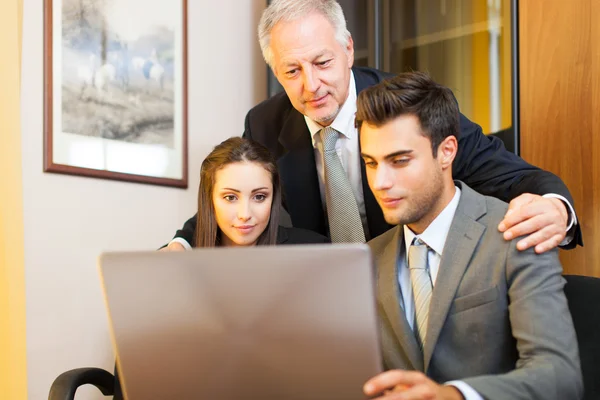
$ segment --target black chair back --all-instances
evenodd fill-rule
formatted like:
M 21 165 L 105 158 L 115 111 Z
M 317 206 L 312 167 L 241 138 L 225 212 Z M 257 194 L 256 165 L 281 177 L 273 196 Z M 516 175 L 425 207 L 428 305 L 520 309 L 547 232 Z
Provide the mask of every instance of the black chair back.
M 600 399 L 600 350 L 600 278 L 572 275 L 565 275 L 566 283 L 564 290 L 572 317 L 578 341 L 584 385 L 584 400 Z

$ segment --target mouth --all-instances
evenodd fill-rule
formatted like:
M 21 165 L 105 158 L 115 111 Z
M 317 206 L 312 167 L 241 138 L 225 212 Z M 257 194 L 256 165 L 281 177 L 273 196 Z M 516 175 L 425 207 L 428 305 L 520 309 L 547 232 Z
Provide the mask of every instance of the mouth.
M 242 225 L 240 226 L 234 226 L 235 229 L 239 232 L 243 234 L 247 234 L 251 232 L 255 227 L 257 225 Z
M 403 199 L 401 198 L 380 198 L 379 201 L 382 207 L 391 208 L 398 206 Z
M 324 104 L 327 100 L 327 98 L 329 95 L 327 92 L 326 94 L 318 98 L 313 99 L 305 101 L 307 102 L 305 103 L 309 105 L 312 107 L 318 107 Z

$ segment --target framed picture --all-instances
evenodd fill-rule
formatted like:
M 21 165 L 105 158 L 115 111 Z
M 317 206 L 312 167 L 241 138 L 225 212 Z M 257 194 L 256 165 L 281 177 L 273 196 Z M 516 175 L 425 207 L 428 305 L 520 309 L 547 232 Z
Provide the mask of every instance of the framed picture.
M 45 0 L 44 133 L 44 171 L 185 188 L 188 184 L 187 121 L 187 0 Z

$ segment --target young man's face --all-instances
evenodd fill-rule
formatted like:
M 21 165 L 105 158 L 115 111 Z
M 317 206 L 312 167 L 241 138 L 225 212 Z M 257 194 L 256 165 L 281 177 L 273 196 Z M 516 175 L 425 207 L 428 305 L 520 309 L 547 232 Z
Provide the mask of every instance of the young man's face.
M 271 48 L 273 55 L 273 66 L 275 75 L 283 87 L 293 106 L 301 113 L 316 122 L 324 126 L 331 124 L 339 112 L 348 95 L 351 69 L 354 57 L 353 44 L 351 38 L 346 49 L 335 39 L 335 30 L 329 21 L 320 14 L 314 13 L 299 19 L 288 22 L 281 22 L 274 27 L 271 33 Z
M 366 165 L 366 172 L 369 185 L 383 211 L 386 222 L 395 225 L 401 224 L 412 225 L 426 227 L 444 207 L 439 207 L 444 187 L 448 184 L 444 174 L 451 165 L 453 157 L 449 160 L 443 150 L 446 141 L 457 141 L 454 137 L 448 138 L 439 146 L 437 157 L 433 157 L 431 139 L 421 134 L 421 127 L 418 118 L 413 115 L 403 115 L 379 127 L 363 123 L 360 131 L 361 153 Z

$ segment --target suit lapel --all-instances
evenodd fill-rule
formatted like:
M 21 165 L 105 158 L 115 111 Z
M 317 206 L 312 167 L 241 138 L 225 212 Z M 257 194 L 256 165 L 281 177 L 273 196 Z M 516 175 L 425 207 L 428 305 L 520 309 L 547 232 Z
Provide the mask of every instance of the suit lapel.
M 446 240 L 434 289 L 432 294 L 427 332 L 427 338 L 424 350 L 425 371 L 427 371 L 436 344 L 459 285 L 480 239 L 486 229 L 484 225 L 476 221 L 486 213 L 485 200 L 467 187 L 456 182 L 461 189 L 461 197 Z
M 313 148 L 309 130 L 303 116 L 295 110 L 291 110 L 280 132 L 279 141 L 285 150 L 283 155 L 277 160 L 281 176 L 284 198 L 284 204 L 292 219 L 293 226 L 312 230 L 327 236 L 325 220 L 321 198 Z
M 401 226 L 396 226 L 391 240 L 379 258 L 377 263 L 378 267 L 378 277 L 379 299 L 380 307 L 383 311 L 387 320 L 400 344 L 400 348 L 405 352 L 406 357 L 412 365 L 413 369 L 423 371 L 423 357 L 413 332 L 408 323 L 404 312 L 400 306 L 399 298 L 401 294 L 398 282 L 398 276 L 397 269 L 400 246 L 403 240 L 403 231 Z

